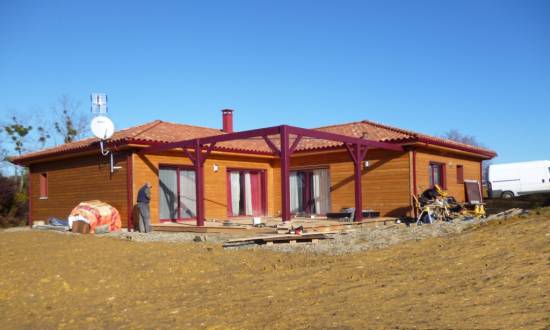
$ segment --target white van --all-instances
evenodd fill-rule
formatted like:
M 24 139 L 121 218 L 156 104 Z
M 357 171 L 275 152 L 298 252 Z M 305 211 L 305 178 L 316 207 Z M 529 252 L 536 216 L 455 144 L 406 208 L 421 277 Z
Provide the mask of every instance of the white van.
M 503 198 L 510 198 L 516 196 L 541 192 L 550 192 L 550 161 L 545 160 L 543 161 L 536 161 L 491 165 L 489 167 L 488 179 L 490 183 L 491 195 L 494 198 L 502 197 Z

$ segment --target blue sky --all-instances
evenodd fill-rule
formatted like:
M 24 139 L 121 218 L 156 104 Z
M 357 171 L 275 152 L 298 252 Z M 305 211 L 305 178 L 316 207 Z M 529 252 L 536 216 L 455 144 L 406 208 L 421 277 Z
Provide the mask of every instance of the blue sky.
M 456 127 L 500 153 L 496 162 L 550 159 L 550 1 L 298 1 L 49 1 L 4 1 L 0 2 L 0 112 L 4 115 L 12 111 L 48 113 L 50 106 L 64 93 L 83 102 L 82 111 L 88 111 L 89 93 L 96 91 L 108 92 L 111 116 L 119 129 L 157 119 L 214 127 L 221 126 L 220 108 L 235 108 L 235 127 L 240 130 L 283 124 L 311 127 L 366 119 L 436 135 Z

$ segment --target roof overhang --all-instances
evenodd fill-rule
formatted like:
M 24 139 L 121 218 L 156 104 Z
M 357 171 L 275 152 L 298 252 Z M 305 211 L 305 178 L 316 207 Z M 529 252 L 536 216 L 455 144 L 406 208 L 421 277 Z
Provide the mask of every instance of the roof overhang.
M 198 144 L 202 146 L 209 144 L 213 151 L 218 149 L 215 146 L 217 143 L 248 139 L 252 138 L 263 137 L 265 141 L 272 150 L 276 149 L 268 137 L 281 134 L 283 130 L 298 137 L 295 141 L 291 149 L 296 149 L 299 142 L 302 137 L 306 137 L 316 139 L 341 142 L 343 146 L 349 144 L 356 144 L 365 146 L 369 148 L 377 148 L 398 151 L 404 151 L 403 147 L 399 144 L 390 143 L 352 137 L 345 135 L 337 134 L 285 125 L 276 126 L 219 135 L 201 138 L 180 141 L 155 145 L 141 150 L 141 154 L 159 152 L 179 148 L 187 149 L 188 148 L 193 148 Z

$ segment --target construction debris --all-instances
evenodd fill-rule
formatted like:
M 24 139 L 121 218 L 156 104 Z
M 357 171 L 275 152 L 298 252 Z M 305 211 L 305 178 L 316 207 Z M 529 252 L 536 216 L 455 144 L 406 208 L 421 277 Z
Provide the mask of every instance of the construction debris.
M 470 191 L 478 192 L 480 184 L 476 181 L 467 181 L 464 186 L 470 190 L 467 201 L 463 203 L 459 203 L 453 196 L 450 196 L 437 185 L 432 188 L 425 190 L 419 197 L 413 196 L 413 200 L 418 211 L 418 215 L 416 224 L 425 223 L 432 223 L 436 221 L 450 221 L 459 217 L 469 216 L 479 218 L 486 216 L 485 205 L 481 200 L 480 194 L 475 194 Z M 478 187 L 476 191 L 475 187 Z
M 319 240 L 331 239 L 333 238 L 325 234 L 313 233 L 308 234 L 304 233 L 300 235 L 293 234 L 285 235 L 274 235 L 264 236 L 250 237 L 238 239 L 229 240 L 223 244 L 224 248 L 255 244 L 262 245 L 262 244 L 269 245 L 287 243 L 291 244 L 302 243 L 315 243 Z
M 493 215 L 491 215 L 484 219 L 484 221 L 500 220 L 504 220 L 528 213 L 528 211 L 518 208 L 513 208 L 506 211 L 501 212 Z

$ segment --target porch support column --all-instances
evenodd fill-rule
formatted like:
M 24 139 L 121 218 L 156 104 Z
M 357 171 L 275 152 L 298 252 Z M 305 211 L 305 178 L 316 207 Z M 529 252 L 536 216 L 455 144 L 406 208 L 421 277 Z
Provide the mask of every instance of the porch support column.
M 286 222 L 291 220 L 290 203 L 290 189 L 289 176 L 290 172 L 289 170 L 290 164 L 289 135 L 288 126 L 284 125 L 280 127 L 280 153 L 281 175 L 281 211 L 282 221 Z
M 354 222 L 358 222 L 362 221 L 362 211 L 363 207 L 362 198 L 362 187 L 361 178 L 362 164 L 362 160 L 363 159 L 359 160 L 360 154 L 360 145 L 356 144 L 355 147 L 356 155 L 357 159 L 354 162 L 354 176 L 355 198 L 355 213 Z
M 200 143 L 200 139 L 196 139 L 194 142 L 194 149 L 195 155 L 193 163 L 194 163 L 196 179 L 196 226 L 204 226 L 204 168 L 202 158 L 202 147 Z
M 345 144 L 346 147 L 354 164 L 354 179 L 355 201 L 355 210 L 354 221 L 359 222 L 363 220 L 362 213 L 363 206 L 362 199 L 362 186 L 361 177 L 362 173 L 363 161 L 365 157 L 368 150 L 367 146 L 362 147 L 362 145 L 358 143 L 351 145 Z

